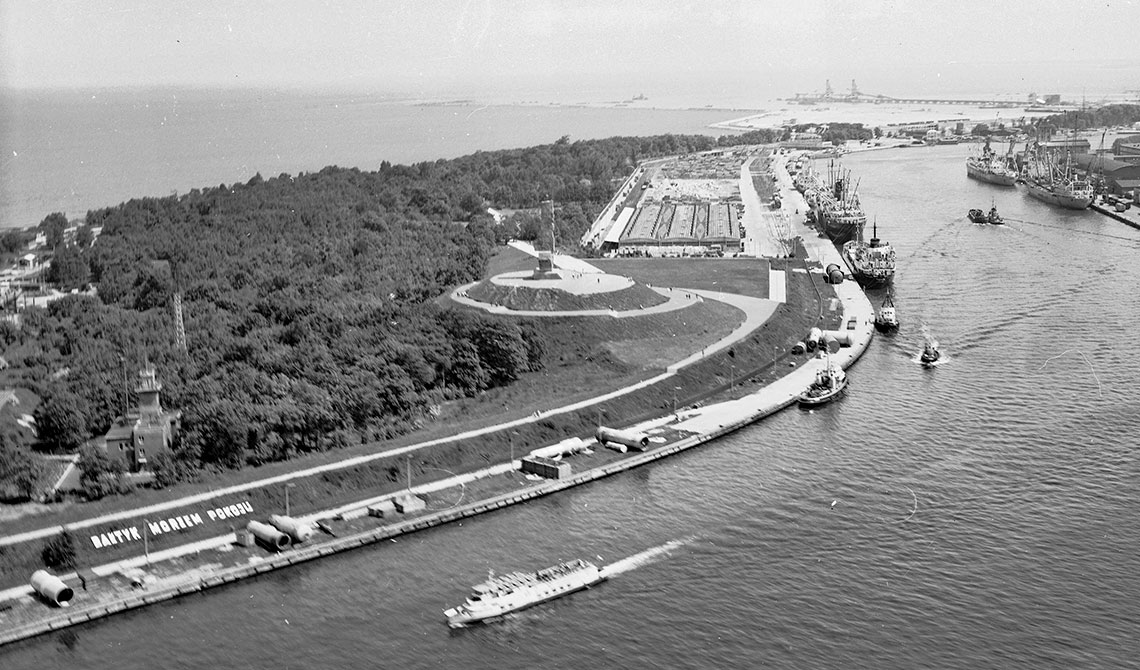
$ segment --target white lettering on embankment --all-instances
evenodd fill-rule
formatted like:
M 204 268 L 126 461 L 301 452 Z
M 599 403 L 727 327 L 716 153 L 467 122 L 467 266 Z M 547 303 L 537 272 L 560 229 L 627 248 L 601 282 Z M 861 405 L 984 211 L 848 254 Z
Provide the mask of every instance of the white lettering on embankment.
M 252 505 L 247 501 L 222 507 L 207 509 L 203 513 L 193 512 L 154 521 L 146 521 L 143 530 L 138 526 L 109 530 L 88 537 L 95 548 L 100 549 L 115 546 L 123 543 L 141 541 L 144 533 L 155 536 L 181 530 L 187 530 L 207 522 L 233 518 L 253 513 Z

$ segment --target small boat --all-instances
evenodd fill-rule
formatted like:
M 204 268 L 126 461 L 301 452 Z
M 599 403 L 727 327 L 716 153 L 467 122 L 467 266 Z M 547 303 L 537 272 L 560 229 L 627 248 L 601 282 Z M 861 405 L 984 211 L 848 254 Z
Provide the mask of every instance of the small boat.
M 898 329 L 899 323 L 891 294 L 889 291 L 883 302 L 879 311 L 876 315 L 874 323 L 876 328 L 883 332 L 893 331 Z
M 484 582 L 473 587 L 473 592 L 462 605 L 443 611 L 450 627 L 457 627 L 502 616 L 591 586 L 605 579 L 605 575 L 592 563 L 579 559 L 566 562 L 531 573 L 514 572 L 496 577 L 492 575 Z
M 970 209 L 968 213 L 969 220 L 974 223 L 985 223 L 999 225 L 1004 223 L 1004 221 L 997 211 L 996 206 L 992 206 L 988 214 L 980 209 Z
M 826 365 L 817 372 L 815 381 L 797 398 L 801 406 L 813 406 L 825 404 L 838 396 L 848 386 L 848 380 L 846 374 L 839 365 L 832 363 L 828 355 Z
M 986 222 L 990 224 L 999 225 L 1003 224 L 1004 221 L 997 211 L 996 206 L 992 206 L 991 209 L 986 217 Z
M 937 361 L 941 358 L 941 354 L 934 342 L 928 340 L 925 344 L 924 349 L 920 357 L 920 361 L 923 366 L 929 368 L 934 366 Z

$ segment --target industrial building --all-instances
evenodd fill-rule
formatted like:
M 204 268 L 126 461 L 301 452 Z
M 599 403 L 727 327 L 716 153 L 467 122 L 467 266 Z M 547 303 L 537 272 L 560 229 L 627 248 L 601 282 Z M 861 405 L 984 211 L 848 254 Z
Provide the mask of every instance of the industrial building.
M 1140 163 L 1123 162 L 1110 156 L 1102 156 L 1088 153 L 1073 156 L 1073 161 L 1077 168 L 1093 176 L 1102 176 L 1108 193 L 1115 195 L 1124 195 L 1133 193 L 1140 184 Z

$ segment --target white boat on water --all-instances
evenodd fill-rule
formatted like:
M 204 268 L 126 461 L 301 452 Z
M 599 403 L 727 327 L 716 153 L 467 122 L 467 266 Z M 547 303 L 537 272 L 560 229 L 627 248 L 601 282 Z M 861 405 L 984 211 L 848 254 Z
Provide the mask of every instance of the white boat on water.
M 606 578 L 597 566 L 587 561 L 579 559 L 566 562 L 532 573 L 515 572 L 496 577 L 492 576 L 486 581 L 473 587 L 473 592 L 462 605 L 444 611 L 450 627 L 460 627 L 467 624 L 494 618 L 589 587 Z

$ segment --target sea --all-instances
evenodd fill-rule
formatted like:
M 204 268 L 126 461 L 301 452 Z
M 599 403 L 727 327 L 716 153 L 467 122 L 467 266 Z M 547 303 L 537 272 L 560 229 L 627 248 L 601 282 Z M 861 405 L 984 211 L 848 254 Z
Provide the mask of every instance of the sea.
M 940 146 L 864 152 L 843 157 L 879 235 L 898 251 L 898 272 L 892 289 L 902 325 L 895 335 L 879 335 L 848 373 L 852 383 L 844 398 L 810 412 L 793 407 L 695 450 L 550 497 L 1 648 L 3 668 L 496 668 L 996 668 L 1135 668 L 1140 654 L 1140 463 L 1140 368 L 1134 329 L 1140 310 L 1140 232 L 1095 212 L 1053 209 L 1024 193 L 967 179 L 964 165 L 970 146 Z M 378 108 L 376 124 L 409 129 L 438 151 L 441 133 L 459 142 L 446 155 L 480 148 L 471 126 L 444 121 L 485 115 L 486 149 L 589 134 L 674 131 L 696 132 L 701 120 L 625 111 L 479 110 L 402 108 L 390 122 Z M 533 570 L 576 557 L 623 568 L 601 585 L 487 624 L 452 631 L 442 616 L 491 571 Z M 314 168 L 296 158 L 321 142 L 300 127 L 274 134 L 273 147 L 294 147 L 271 172 Z M 200 178 L 223 182 L 270 154 L 264 136 L 233 145 L 229 168 Z M 373 158 L 427 160 L 404 138 L 388 138 L 374 129 L 359 131 Z M 971 224 L 966 210 L 994 205 L 1006 219 L 1005 226 Z M 926 338 L 937 340 L 945 357 L 935 369 L 923 369 L 916 360 Z M 198 140 L 180 135 L 171 145 L 191 149 Z M 114 141 L 89 139 L 109 150 Z M 130 173 L 143 184 L 145 168 Z
M 734 134 L 709 125 L 748 113 L 735 110 L 613 107 L 594 102 L 501 104 L 490 101 L 397 98 L 371 94 L 161 89 L 46 91 L 0 89 L 0 228 L 36 226 L 51 212 L 63 212 L 70 220 L 82 219 L 88 210 L 114 205 L 134 197 L 164 197 L 194 189 L 247 181 L 256 174 L 266 177 L 317 171 L 330 165 L 376 171 L 383 161 L 400 164 L 458 157 L 480 151 L 548 144 L 568 135 L 571 140 L 669 133 L 719 135 Z

